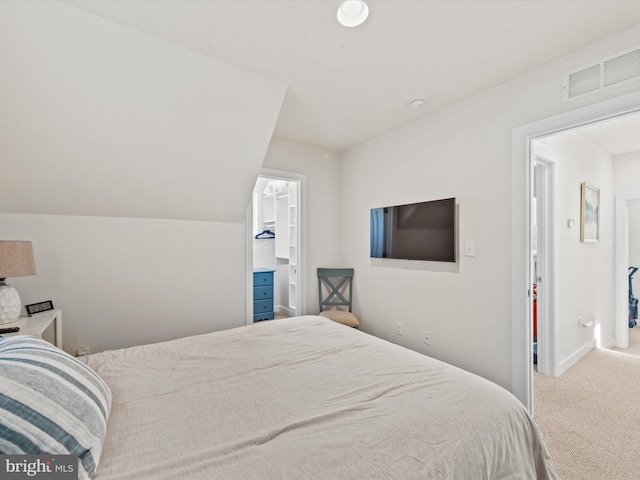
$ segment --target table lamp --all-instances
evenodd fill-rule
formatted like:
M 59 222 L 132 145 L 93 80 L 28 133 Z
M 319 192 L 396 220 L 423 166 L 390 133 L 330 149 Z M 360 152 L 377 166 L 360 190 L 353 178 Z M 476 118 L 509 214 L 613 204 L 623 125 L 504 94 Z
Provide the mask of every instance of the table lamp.
M 35 275 L 36 272 L 32 246 L 32 242 L 28 241 L 0 241 L 0 324 L 10 323 L 16 321 L 20 316 L 22 308 L 22 304 L 19 296 L 15 288 L 5 283 L 5 279 L 9 277 L 15 277 Z

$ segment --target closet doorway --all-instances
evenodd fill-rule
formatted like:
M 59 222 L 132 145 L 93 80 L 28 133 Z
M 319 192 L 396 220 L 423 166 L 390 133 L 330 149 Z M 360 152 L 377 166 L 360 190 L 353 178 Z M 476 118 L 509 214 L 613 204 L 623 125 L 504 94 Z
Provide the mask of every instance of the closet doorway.
M 303 180 L 292 174 L 262 174 L 258 177 L 252 193 L 252 202 L 247 217 L 247 228 L 249 239 L 248 265 L 251 266 L 247 282 L 251 284 L 247 291 L 249 299 L 247 303 L 247 323 L 252 323 L 257 320 L 298 316 L 302 314 L 301 308 L 304 288 L 304 280 L 302 264 L 302 242 L 301 227 L 303 199 L 302 191 L 304 187 Z M 268 298 L 264 297 L 264 288 L 260 289 L 260 301 L 256 302 L 255 294 L 257 286 L 253 282 L 253 272 L 266 273 L 265 278 L 272 276 L 272 297 Z M 267 311 L 258 313 L 266 307 Z M 267 287 L 266 291 L 271 292 L 271 288 Z

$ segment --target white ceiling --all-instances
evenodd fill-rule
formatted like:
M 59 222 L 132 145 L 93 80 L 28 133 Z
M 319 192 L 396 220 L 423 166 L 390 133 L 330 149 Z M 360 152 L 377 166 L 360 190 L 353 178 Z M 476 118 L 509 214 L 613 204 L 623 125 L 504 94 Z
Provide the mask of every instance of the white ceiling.
M 617 155 L 635 152 L 640 152 L 640 114 L 635 114 L 604 121 L 595 124 L 580 128 L 578 131 L 589 138 L 600 146 L 611 155 Z
M 336 12 L 341 0 L 305 1 L 280 0 L 208 1 L 172 0 L 62 0 L 68 4 L 253 72 L 287 84 L 289 88 L 275 130 L 275 136 L 340 151 L 451 103 L 500 83 L 640 22 L 640 1 L 483 1 L 479 0 L 465 1 L 369 1 L 370 17 L 362 26 L 349 29 L 337 24 Z M 407 102 L 416 97 L 426 97 L 427 104 L 420 110 L 410 110 Z M 247 98 L 256 92 L 246 91 Z

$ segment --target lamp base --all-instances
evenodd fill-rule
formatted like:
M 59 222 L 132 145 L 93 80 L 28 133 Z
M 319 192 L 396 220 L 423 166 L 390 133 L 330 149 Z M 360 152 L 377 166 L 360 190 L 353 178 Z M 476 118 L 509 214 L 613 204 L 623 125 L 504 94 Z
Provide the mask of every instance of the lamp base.
M 5 284 L 0 286 L 0 325 L 17 321 L 20 316 L 22 309 L 22 304 L 19 295 L 15 288 L 10 285 Z

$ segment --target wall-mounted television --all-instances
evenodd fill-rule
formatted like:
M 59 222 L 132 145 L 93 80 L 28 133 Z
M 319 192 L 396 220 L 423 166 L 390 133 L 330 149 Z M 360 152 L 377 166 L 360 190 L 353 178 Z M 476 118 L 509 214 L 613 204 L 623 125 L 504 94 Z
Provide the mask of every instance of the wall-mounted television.
M 371 258 L 382 258 L 445 262 L 456 262 L 455 198 L 445 199 L 371 209 L 370 218 L 370 230 Z

